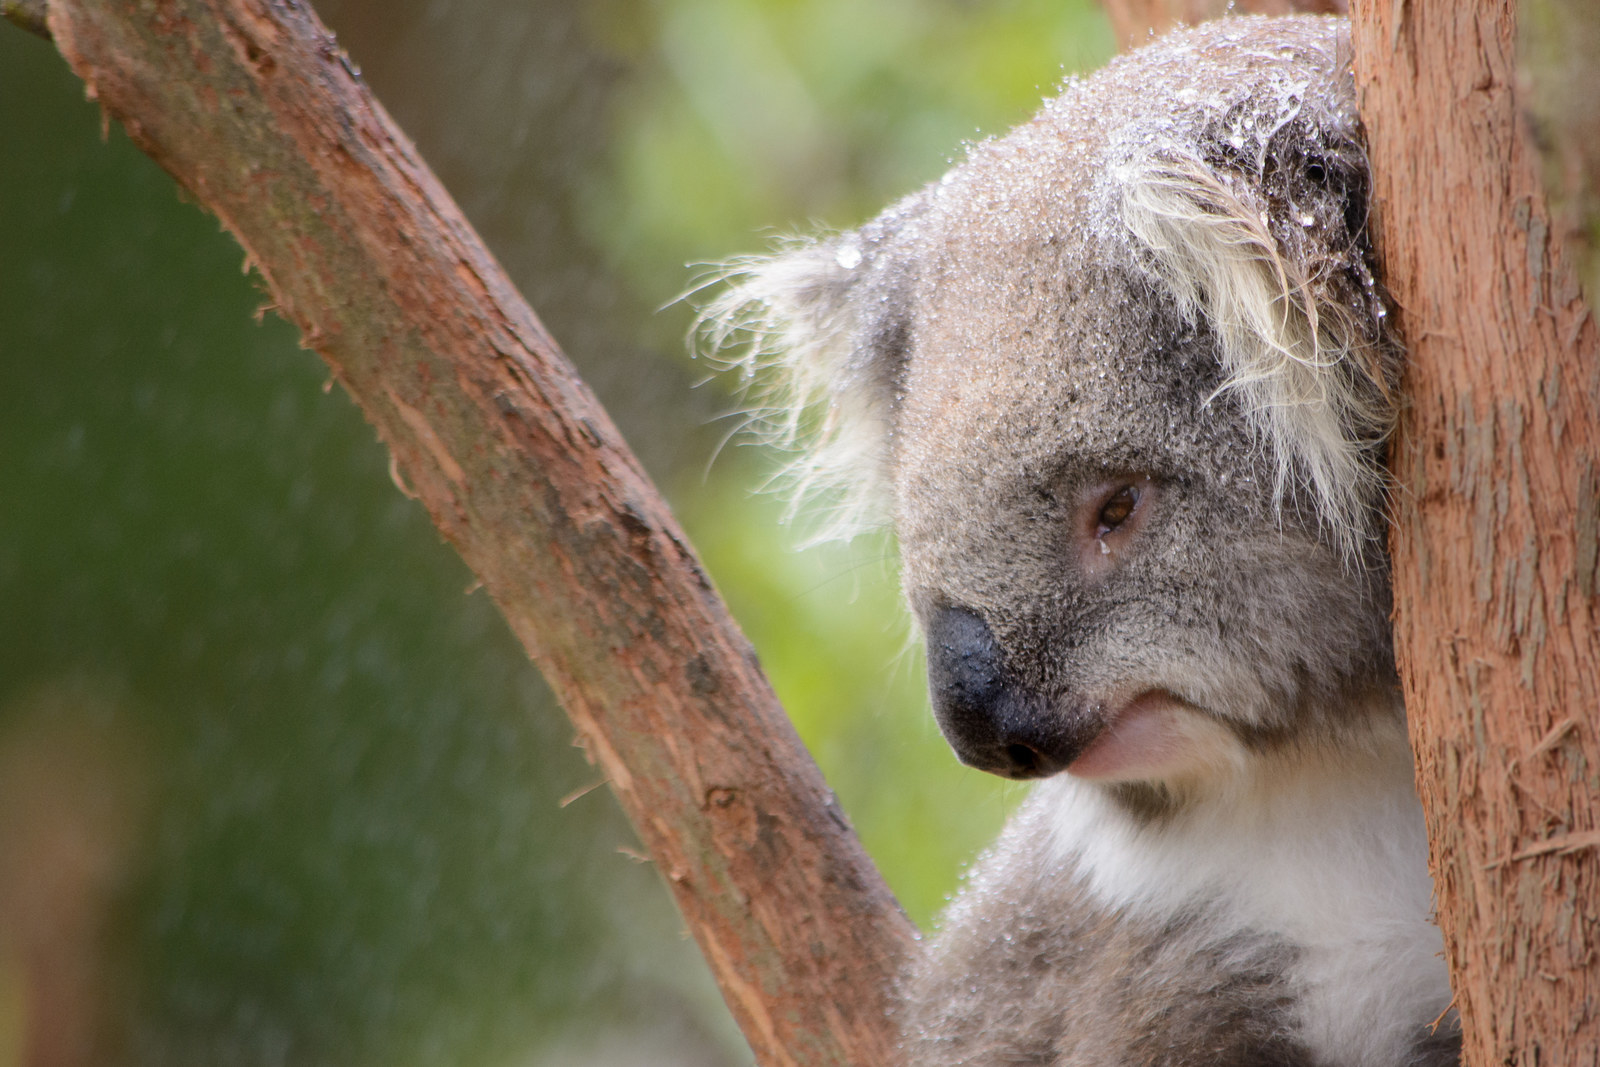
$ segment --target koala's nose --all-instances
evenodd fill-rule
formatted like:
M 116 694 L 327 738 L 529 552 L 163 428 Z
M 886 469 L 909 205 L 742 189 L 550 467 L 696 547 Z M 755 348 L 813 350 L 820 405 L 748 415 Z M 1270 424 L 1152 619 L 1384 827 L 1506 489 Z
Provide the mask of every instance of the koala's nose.
M 1091 740 L 1080 723 L 1068 721 L 1054 711 L 1047 700 L 1008 678 L 1001 647 L 982 617 L 965 608 L 939 607 L 925 621 L 930 694 L 940 728 L 960 760 L 970 766 L 1013 779 L 1046 777 L 1064 769 Z

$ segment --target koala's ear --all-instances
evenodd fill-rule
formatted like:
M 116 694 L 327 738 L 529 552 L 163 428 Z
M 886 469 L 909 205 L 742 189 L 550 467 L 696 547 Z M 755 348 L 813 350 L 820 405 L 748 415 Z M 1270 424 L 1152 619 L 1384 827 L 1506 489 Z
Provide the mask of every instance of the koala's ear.
M 911 258 L 905 249 L 916 207 L 909 201 L 859 231 L 811 241 L 792 241 L 774 255 L 743 258 L 726 264 L 713 281 L 726 283 L 702 309 L 696 331 L 707 354 L 736 353 L 728 362 L 745 377 L 751 427 L 792 454 L 786 473 L 796 501 L 810 497 L 823 507 L 823 537 L 846 537 L 887 520 L 887 473 L 891 419 L 906 348 Z
M 1237 393 L 1257 435 L 1275 457 L 1279 501 L 1294 478 L 1310 487 L 1323 525 L 1347 556 L 1356 556 L 1363 541 L 1381 534 L 1372 518 L 1384 488 L 1380 446 L 1393 427 L 1396 400 L 1393 385 L 1398 350 L 1384 330 L 1382 303 L 1364 263 L 1365 235 L 1338 224 L 1327 226 L 1295 203 L 1273 202 L 1261 191 L 1259 176 L 1217 169 L 1197 157 L 1167 151 L 1117 170 L 1123 221 L 1142 247 L 1144 263 L 1170 291 L 1185 318 L 1206 320 L 1218 340 L 1225 379 L 1221 390 Z M 1360 214 L 1346 209 L 1342 214 L 1363 220 L 1365 182 L 1357 181 L 1348 195 L 1362 199 Z M 1294 245 L 1279 237 L 1296 226 Z

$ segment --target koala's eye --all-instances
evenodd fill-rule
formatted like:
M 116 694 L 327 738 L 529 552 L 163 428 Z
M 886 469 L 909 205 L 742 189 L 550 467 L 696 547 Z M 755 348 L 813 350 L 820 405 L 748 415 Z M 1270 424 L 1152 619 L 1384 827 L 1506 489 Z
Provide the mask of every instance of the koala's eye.
M 1124 486 L 1115 492 L 1102 506 L 1099 512 L 1097 534 L 1102 536 L 1118 528 L 1131 517 L 1139 501 L 1139 490 L 1133 486 Z
M 1159 483 L 1147 475 L 1124 473 L 1099 482 L 1081 486 L 1073 514 L 1072 528 L 1078 561 L 1087 577 L 1106 574 L 1138 550 L 1141 532 L 1157 514 L 1161 491 Z

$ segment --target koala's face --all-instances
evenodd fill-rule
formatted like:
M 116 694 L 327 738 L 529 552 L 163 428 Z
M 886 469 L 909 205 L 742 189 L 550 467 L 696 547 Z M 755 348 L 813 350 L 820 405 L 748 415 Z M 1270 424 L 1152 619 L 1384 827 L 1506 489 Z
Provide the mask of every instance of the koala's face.
M 1098 778 L 1167 780 L 1211 772 L 1255 747 L 1335 721 L 1363 690 L 1391 685 L 1381 560 L 1347 563 L 1300 492 L 1277 493 L 1274 465 L 1225 382 L 1212 331 L 1186 322 L 1142 277 L 1071 241 L 1006 243 L 1017 229 L 983 218 L 923 218 L 946 228 L 940 254 L 916 284 L 888 462 L 905 589 L 925 633 L 934 706 L 946 735 L 964 762 L 1012 777 L 1032 777 L 1064 769 Z M 1038 204 L 1006 207 L 1034 217 Z
M 1395 347 L 1387 336 L 1364 237 L 1366 175 L 1339 22 L 1242 19 L 1211 25 L 1135 54 L 1068 90 L 1028 125 L 975 149 L 966 163 L 859 232 L 792 251 L 757 266 L 722 311 L 755 308 L 801 394 L 821 393 L 829 410 L 814 472 L 866 471 L 860 495 L 887 503 L 901 543 L 905 590 L 927 638 L 930 685 L 941 727 L 964 762 L 1015 778 L 1063 771 L 1116 781 L 1173 784 L 1233 766 L 1261 747 L 1322 736 L 1395 697 L 1381 539 L 1379 447 L 1392 411 Z

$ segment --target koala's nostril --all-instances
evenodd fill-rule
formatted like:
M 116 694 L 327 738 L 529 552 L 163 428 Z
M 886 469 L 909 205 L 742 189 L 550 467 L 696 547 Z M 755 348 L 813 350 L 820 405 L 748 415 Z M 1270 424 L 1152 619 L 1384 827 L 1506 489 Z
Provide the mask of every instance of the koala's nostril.
M 1027 745 L 1014 743 L 1006 746 L 1005 751 L 1012 765 L 1012 773 L 1018 776 L 1028 776 L 1037 771 L 1040 763 L 1040 754 L 1035 750 Z

